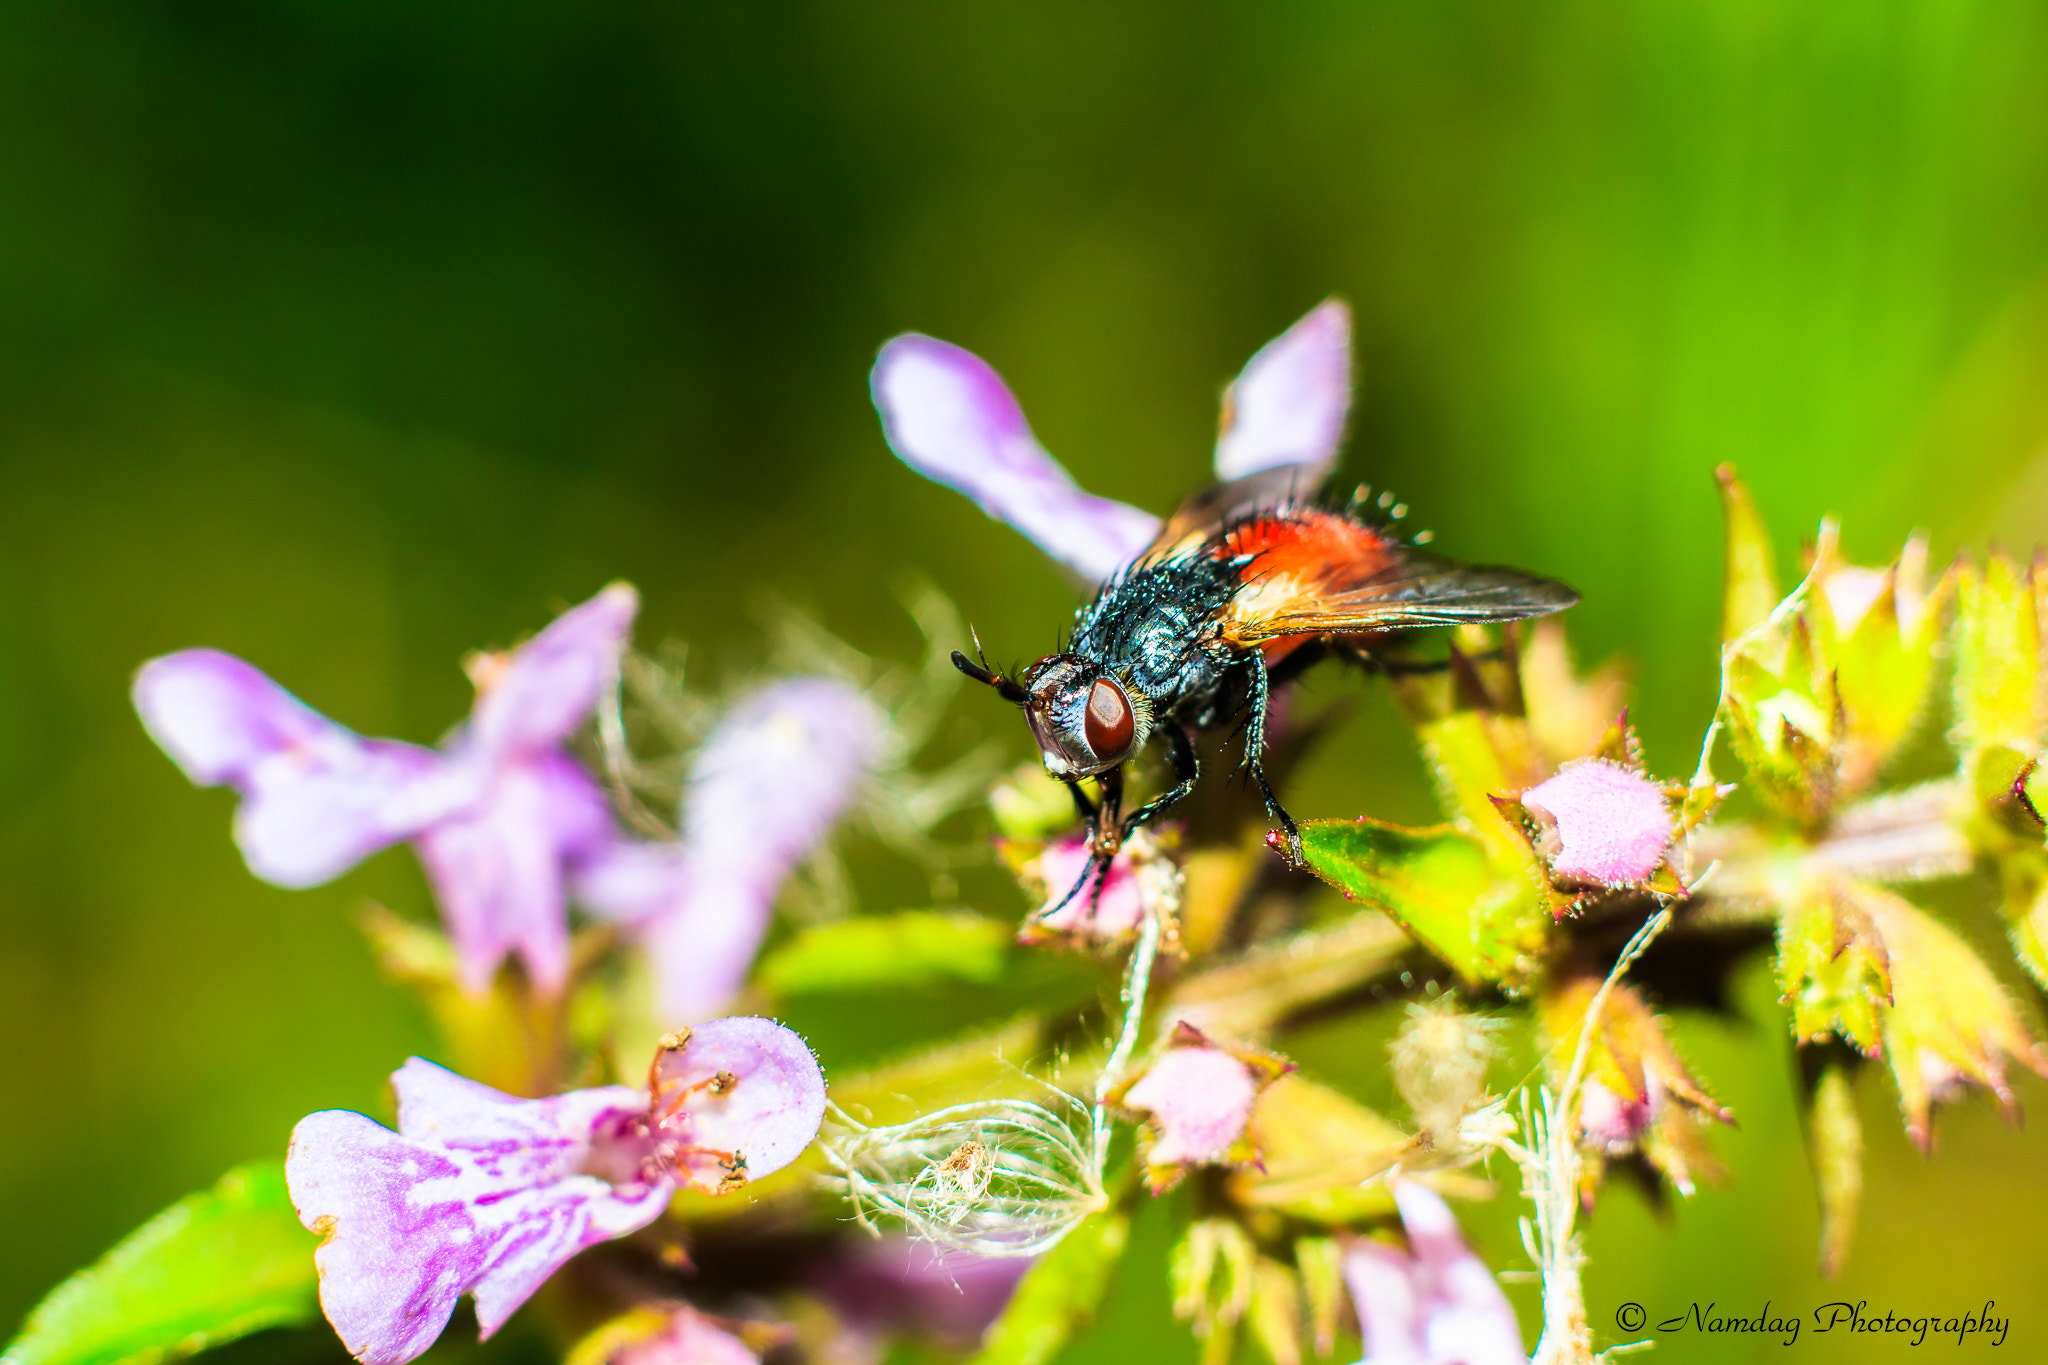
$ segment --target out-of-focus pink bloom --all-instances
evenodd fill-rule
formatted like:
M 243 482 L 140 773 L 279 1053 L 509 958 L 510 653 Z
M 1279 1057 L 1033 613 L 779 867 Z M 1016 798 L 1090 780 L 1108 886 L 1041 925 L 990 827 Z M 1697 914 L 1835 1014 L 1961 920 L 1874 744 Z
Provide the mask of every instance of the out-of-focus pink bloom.
M 677 844 L 610 843 L 578 869 L 577 898 L 597 913 L 633 925 L 655 959 L 659 1009 L 666 1023 L 689 1022 L 712 1014 L 737 992 L 768 928 L 775 896 L 793 868 L 820 843 L 877 762 L 888 729 L 885 715 L 858 690 L 829 679 L 801 678 L 776 682 L 744 698 L 723 717 L 694 759 L 686 790 L 682 836 Z
M 823 1076 L 801 1038 L 770 1020 L 733 1017 L 672 1038 L 655 1066 L 653 1094 L 621 1086 L 579 1090 L 541 1100 L 517 1099 L 414 1057 L 392 1077 L 400 1105 L 396 1133 L 360 1114 L 336 1110 L 309 1115 L 295 1128 L 286 1165 L 287 1185 L 302 1222 L 324 1239 L 315 1253 L 323 1309 L 350 1351 L 366 1365 L 399 1365 L 418 1356 L 440 1335 L 462 1293 L 473 1293 L 482 1335 L 488 1337 L 578 1250 L 643 1228 L 666 1208 L 678 1184 L 718 1194 L 793 1161 L 816 1133 L 825 1108 Z
M 899 1236 L 848 1238 L 812 1277 L 812 1284 L 831 1307 L 846 1330 L 871 1337 L 894 1331 L 917 1330 L 951 1343 L 970 1344 L 978 1341 L 1007 1305 L 1019 1281 L 1036 1261 L 1028 1257 L 990 1258 L 941 1249 L 931 1243 Z
M 1079 833 L 1048 843 L 1036 857 L 1023 865 L 1019 873 L 1028 883 L 1042 887 L 1047 906 L 1065 900 L 1052 914 L 1028 918 L 1021 936 L 1034 943 L 1057 935 L 1102 944 L 1121 943 L 1137 930 L 1144 914 L 1143 894 L 1129 847 L 1114 856 L 1098 893 L 1092 879 L 1089 886 L 1068 895 L 1091 862 L 1088 836 Z
M 1343 1264 L 1366 1345 L 1362 1365 L 1528 1365 L 1517 1319 L 1490 1271 L 1465 1244 L 1451 1210 L 1437 1194 L 1420 1184 L 1402 1180 L 1391 1185 L 1409 1242 L 1408 1251 L 1364 1238 L 1350 1244 Z
M 1655 1069 L 1646 1066 L 1643 1070 L 1643 1092 L 1639 1095 L 1619 1093 L 1596 1077 L 1586 1077 L 1582 1083 L 1579 1122 L 1586 1139 L 1615 1154 L 1629 1150 L 1641 1141 L 1664 1111 L 1666 1093 L 1662 1078 Z
M 516 951 L 541 989 L 559 990 L 568 972 L 565 871 L 609 836 L 612 824 L 600 789 L 562 747 L 614 676 L 639 600 L 630 585 L 616 584 L 561 616 L 520 649 L 472 663 L 479 694 L 469 722 L 439 749 L 362 737 L 314 712 L 254 667 L 217 650 L 188 650 L 145 663 L 133 686 L 134 703 L 150 734 L 196 784 L 233 786 L 242 796 L 234 833 L 252 872 L 276 885 L 297 888 L 324 883 L 388 844 L 412 839 L 432 881 L 469 990 L 482 991 L 505 955 Z
M 611 1355 L 606 1365 L 758 1365 L 758 1356 L 738 1337 L 687 1305 L 677 1304 L 659 1332 L 632 1341 Z
M 891 448 L 910 467 L 969 496 L 989 514 L 1023 532 L 1052 557 L 1090 582 L 1102 582 L 1145 549 L 1161 525 L 1150 513 L 1085 493 L 1033 437 L 1016 400 L 991 366 L 965 349 L 912 332 L 895 338 L 882 347 L 871 377 L 872 394 Z M 1256 354 L 1227 392 L 1215 462 L 1218 479 L 1232 479 L 1279 467 L 1299 466 L 1305 491 L 1322 482 L 1341 440 L 1349 396 L 1349 308 L 1334 298 L 1324 303 Z
M 1149 1166 L 1225 1162 L 1244 1137 L 1260 1087 L 1260 1080 L 1242 1060 L 1220 1048 L 1202 1042 L 1170 1047 L 1125 1094 L 1122 1102 L 1129 1108 L 1149 1113 L 1159 1132 L 1146 1155 Z
M 1569 761 L 1552 778 L 1522 794 L 1520 801 L 1542 830 L 1540 846 L 1555 875 L 1568 881 L 1618 887 L 1646 882 L 1662 867 L 1675 830 L 1667 799 L 1661 787 L 1633 769 L 1603 757 Z
M 1279 1056 L 1250 1049 L 1217 1046 L 1198 1028 L 1183 1020 L 1176 1025 L 1168 1046 L 1137 1079 L 1110 1096 L 1115 1104 L 1147 1115 L 1144 1155 L 1148 1180 L 1156 1194 L 1177 1183 L 1189 1168 L 1201 1165 L 1237 1165 L 1257 1160 L 1258 1152 L 1249 1128 L 1260 1092 L 1293 1066 Z
M 1892 574 L 1887 570 L 1841 564 L 1826 575 L 1821 584 L 1837 629 L 1843 635 L 1850 634 L 1892 586 Z

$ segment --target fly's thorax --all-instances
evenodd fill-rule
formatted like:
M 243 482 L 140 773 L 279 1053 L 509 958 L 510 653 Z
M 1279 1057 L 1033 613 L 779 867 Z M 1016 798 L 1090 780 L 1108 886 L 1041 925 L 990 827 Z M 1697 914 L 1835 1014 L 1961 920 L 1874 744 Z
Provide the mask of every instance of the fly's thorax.
M 1204 556 L 1186 556 L 1144 565 L 1107 586 L 1078 622 L 1072 649 L 1077 655 L 1096 660 L 1170 711 L 1172 701 L 1192 680 L 1188 675 L 1214 637 L 1220 616 L 1229 603 L 1233 587 L 1228 571 Z
M 1153 723 L 1150 698 L 1099 662 L 1075 652 L 1044 657 L 1025 671 L 1019 681 L 1027 693 L 1024 709 L 1048 772 L 1055 778 L 1068 781 L 1105 772 L 1123 762 L 1142 745 Z

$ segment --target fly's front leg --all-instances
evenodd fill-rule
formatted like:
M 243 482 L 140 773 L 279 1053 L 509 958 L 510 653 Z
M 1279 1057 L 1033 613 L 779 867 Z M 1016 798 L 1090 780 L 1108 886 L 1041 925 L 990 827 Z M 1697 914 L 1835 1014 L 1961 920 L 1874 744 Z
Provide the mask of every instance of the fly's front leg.
M 1079 780 L 1068 780 L 1065 784 L 1072 798 L 1079 817 L 1084 824 L 1092 825 L 1097 820 L 1097 806 L 1082 789 Z
M 1191 737 L 1184 726 L 1173 724 L 1166 728 L 1169 758 L 1177 779 L 1175 785 L 1139 808 L 1122 822 L 1122 835 L 1127 838 L 1130 834 L 1148 824 L 1160 814 L 1188 796 L 1196 784 L 1199 773 L 1199 762 Z
M 1121 848 L 1124 830 L 1120 820 L 1121 801 L 1123 788 L 1123 771 L 1121 765 L 1097 775 L 1099 803 L 1095 814 L 1092 848 L 1096 860 L 1105 866 Z
M 1067 784 L 1083 821 L 1089 825 L 1090 856 L 1077 879 L 1057 901 L 1046 906 L 1033 916 L 1034 922 L 1041 922 L 1055 916 L 1087 888 L 1091 907 L 1098 904 L 1108 877 L 1109 867 L 1121 845 L 1123 833 L 1119 819 L 1122 789 L 1121 768 L 1114 768 L 1097 776 L 1100 802 L 1090 801 L 1076 780 Z
M 1304 853 L 1296 824 L 1277 799 L 1266 776 L 1261 759 L 1264 743 L 1266 717 L 1270 693 L 1270 679 L 1263 651 L 1254 649 L 1251 657 L 1252 683 L 1243 762 L 1257 781 L 1270 816 L 1281 827 L 1285 841 L 1285 855 L 1291 867 L 1300 868 L 1304 863 Z

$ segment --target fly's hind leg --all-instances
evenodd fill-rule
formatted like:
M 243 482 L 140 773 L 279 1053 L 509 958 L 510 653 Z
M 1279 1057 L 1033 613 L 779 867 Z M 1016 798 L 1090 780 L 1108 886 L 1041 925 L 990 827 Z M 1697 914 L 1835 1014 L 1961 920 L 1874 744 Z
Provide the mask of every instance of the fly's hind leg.
M 1254 650 L 1251 657 L 1252 683 L 1246 730 L 1243 766 L 1249 769 L 1258 784 L 1270 817 L 1280 826 L 1284 839 L 1284 855 L 1292 868 L 1304 866 L 1304 854 L 1298 829 L 1293 819 L 1279 802 L 1264 771 L 1262 760 L 1271 681 L 1263 651 Z

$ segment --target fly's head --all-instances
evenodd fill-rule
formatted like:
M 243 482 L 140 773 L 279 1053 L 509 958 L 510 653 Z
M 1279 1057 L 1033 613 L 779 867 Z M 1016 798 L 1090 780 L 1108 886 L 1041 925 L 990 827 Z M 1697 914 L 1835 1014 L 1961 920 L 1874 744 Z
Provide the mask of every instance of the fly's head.
M 1023 708 L 1049 775 L 1070 782 L 1114 769 L 1141 746 L 1150 727 L 1150 708 L 1144 696 L 1132 693 L 1116 676 L 1099 664 L 1077 654 L 1056 654 L 1040 659 L 1014 680 L 954 653 L 955 666 Z

